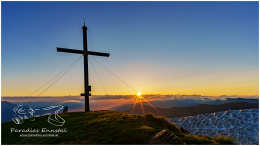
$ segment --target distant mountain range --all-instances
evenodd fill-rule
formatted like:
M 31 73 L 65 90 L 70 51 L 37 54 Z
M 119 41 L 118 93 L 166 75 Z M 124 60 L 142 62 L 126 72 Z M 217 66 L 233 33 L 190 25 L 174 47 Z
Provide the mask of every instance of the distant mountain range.
M 208 104 L 213 105 L 214 103 L 214 105 L 218 104 L 222 104 L 232 102 L 240 102 L 255 103 L 259 103 L 259 99 L 254 99 L 240 98 L 226 98 L 226 100 L 219 100 L 209 101 L 204 104 Z
M 164 116 L 167 118 L 175 118 L 179 117 L 192 116 L 200 114 L 206 114 L 223 111 L 230 110 L 250 109 L 255 108 L 259 108 L 259 103 L 238 102 L 230 102 L 228 103 L 227 103 L 215 105 L 202 104 L 194 106 L 188 107 L 181 107 L 161 108 L 156 108 L 151 106 L 145 105 L 143 105 L 143 111 L 142 110 L 141 105 L 139 104 L 137 104 L 133 110 L 133 107 L 130 108 L 126 110 L 124 110 L 124 112 L 141 115 L 143 115 L 143 112 L 144 110 L 144 114 L 148 113 L 152 113 L 157 116 Z
M 258 103 L 259 101 L 259 99 L 255 99 L 241 98 L 226 98 L 226 100 L 214 99 L 216 100 L 208 99 L 186 99 L 162 100 L 152 101 L 151 103 L 156 105 L 161 108 L 181 107 L 187 107 L 194 106 L 202 104 L 216 105 L 221 104 L 232 102 L 241 102 L 254 103 Z
M 215 105 L 223 104 L 233 102 L 240 102 L 255 103 L 259 103 L 259 99 L 240 98 L 226 98 L 226 100 L 214 99 L 216 100 L 210 99 L 176 99 L 164 100 L 160 100 L 150 101 L 150 103 L 156 107 L 161 108 L 182 107 L 189 107 L 198 105 L 202 104 Z M 110 108 L 109 110 L 122 111 L 124 111 L 134 106 L 132 105 L 134 104 L 123 104 L 125 105 L 121 105 Z M 143 105 L 148 105 L 149 107 L 149 104 L 145 102 L 143 102 Z

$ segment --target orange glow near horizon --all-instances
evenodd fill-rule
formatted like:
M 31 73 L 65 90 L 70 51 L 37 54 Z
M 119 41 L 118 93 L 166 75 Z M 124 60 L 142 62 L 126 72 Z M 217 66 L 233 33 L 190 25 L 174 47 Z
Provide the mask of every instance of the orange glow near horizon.
M 178 94 L 183 95 L 191 95 L 195 94 L 205 96 L 237 95 L 259 95 L 259 81 L 258 72 L 249 71 L 234 75 L 236 73 L 230 72 L 220 72 L 208 74 L 198 74 L 195 70 L 193 74 L 177 72 L 173 76 L 167 72 L 164 76 L 160 76 L 157 78 L 153 78 L 157 75 L 155 73 L 149 74 L 142 73 L 140 68 L 140 72 L 132 74 L 131 70 L 126 70 L 129 72 L 124 76 L 120 77 L 135 89 L 138 89 L 143 95 L 148 94 L 158 94 L 165 95 L 169 94 L 176 95 Z M 46 78 L 27 77 L 25 78 L 3 78 L 1 86 L 1 96 L 27 96 L 45 83 L 50 77 Z M 69 74 L 46 91 L 40 96 L 58 96 L 79 95 L 84 92 L 84 84 L 82 81 L 83 76 L 79 75 Z M 105 74 L 102 79 L 102 81 L 106 90 L 109 95 L 133 95 L 133 90 L 119 81 L 109 75 Z M 90 84 L 92 88 L 91 94 L 95 95 L 106 95 L 101 85 L 96 79 L 95 74 L 90 75 Z M 44 88 L 33 95 L 31 96 L 37 96 Z M 120 72 L 119 70 L 114 72 Z
M 202 81 L 197 84 L 197 82 L 181 82 L 175 81 L 173 85 L 170 81 L 170 83 L 166 83 L 156 84 L 153 85 L 149 84 L 145 85 L 146 92 L 142 95 L 149 94 L 159 94 L 166 95 L 170 94 L 175 95 L 179 94 L 182 95 L 192 95 L 194 94 L 206 96 L 210 96 L 233 95 L 259 95 L 259 84 L 257 79 L 253 82 L 237 83 L 215 81 Z M 43 94 L 40 96 L 62 96 L 75 95 L 79 95 L 84 92 L 82 84 L 70 83 L 66 83 L 56 85 L 49 89 Z M 27 96 L 36 89 L 41 86 L 40 84 L 34 85 L 29 85 L 17 83 L 11 84 L 2 84 L 1 89 L 1 96 Z M 121 85 L 113 84 L 114 85 L 106 90 L 109 95 L 133 95 L 132 90 L 127 88 Z M 103 90 L 101 86 L 95 84 L 92 85 L 92 89 L 91 93 L 94 95 L 106 95 Z M 31 96 L 36 96 L 41 92 L 38 92 Z M 108 85 L 105 82 L 104 85 Z M 136 93 L 141 94 L 142 93 Z

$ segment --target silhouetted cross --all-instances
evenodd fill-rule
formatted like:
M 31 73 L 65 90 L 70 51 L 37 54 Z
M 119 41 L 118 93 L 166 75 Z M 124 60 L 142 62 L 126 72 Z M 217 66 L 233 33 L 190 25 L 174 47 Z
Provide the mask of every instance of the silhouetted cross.
M 85 26 L 85 22 L 83 28 L 82 26 L 83 32 L 83 50 L 76 50 L 72 49 L 62 48 L 57 47 L 57 51 L 59 52 L 74 53 L 79 54 L 83 54 L 84 58 L 84 78 L 85 92 L 84 97 L 85 95 L 85 112 L 88 112 L 90 110 L 89 105 L 89 99 L 90 93 L 89 93 L 91 90 L 91 86 L 89 86 L 88 71 L 88 55 L 92 55 L 99 56 L 109 57 L 110 54 L 108 53 L 104 53 L 98 52 L 88 51 L 87 42 L 87 29 L 89 29 Z

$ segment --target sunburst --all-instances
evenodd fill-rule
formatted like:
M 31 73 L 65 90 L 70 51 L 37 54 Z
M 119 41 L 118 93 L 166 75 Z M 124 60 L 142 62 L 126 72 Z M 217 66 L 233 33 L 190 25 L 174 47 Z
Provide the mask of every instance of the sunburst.
M 142 97 L 140 92 L 139 91 L 136 96 L 133 96 L 137 98 L 136 99 L 132 110 L 131 113 L 132 114 L 137 103 L 137 102 L 139 98 L 139 102 L 142 109 L 143 114 L 144 116 L 144 110 L 142 102 L 142 99 L 144 99 L 143 95 Z
M 137 103 L 137 102 L 139 98 L 139 102 L 141 106 L 143 114 L 144 116 L 144 111 L 142 103 L 142 98 L 144 98 L 143 95 L 142 97 L 140 92 L 138 92 L 136 96 L 132 97 L 135 98 L 136 98 L 133 108 L 131 112 L 131 114 L 132 114 Z
M 134 105 L 132 109 L 131 114 L 133 113 L 135 107 L 138 102 L 139 99 L 140 107 L 141 105 L 143 116 L 145 112 L 144 111 L 142 98 L 144 100 L 153 108 L 158 112 L 161 114 L 162 114 L 159 110 L 152 105 L 147 99 L 142 96 L 140 92 L 138 92 L 137 95 L 135 95 L 132 99 L 136 98 L 135 101 Z

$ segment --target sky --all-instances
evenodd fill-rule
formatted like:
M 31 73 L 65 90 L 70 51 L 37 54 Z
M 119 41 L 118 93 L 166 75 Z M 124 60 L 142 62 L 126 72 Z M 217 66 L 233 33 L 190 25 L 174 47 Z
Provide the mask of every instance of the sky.
M 55 47 L 61 47 L 82 50 L 82 28 L 84 24 L 83 17 L 88 28 L 88 50 L 93 51 L 110 53 L 110 57 L 93 56 L 89 58 L 96 70 L 89 64 L 89 77 L 93 95 L 119 95 L 136 94 L 136 90 L 144 94 L 193 94 L 213 96 L 228 95 L 259 95 L 259 2 L 135 2 L 5 2 L 1 1 L 1 96 L 27 96 L 47 82 L 81 56 L 77 54 L 57 52 Z M 59 96 L 78 95 L 84 92 L 83 59 L 81 58 L 74 67 L 70 70 L 59 80 L 40 96 Z M 96 62 L 93 57 L 121 79 L 120 80 Z M 52 83 L 50 83 L 31 96 L 37 96 Z M 124 84 L 122 80 L 130 86 Z

